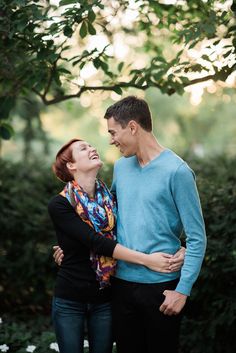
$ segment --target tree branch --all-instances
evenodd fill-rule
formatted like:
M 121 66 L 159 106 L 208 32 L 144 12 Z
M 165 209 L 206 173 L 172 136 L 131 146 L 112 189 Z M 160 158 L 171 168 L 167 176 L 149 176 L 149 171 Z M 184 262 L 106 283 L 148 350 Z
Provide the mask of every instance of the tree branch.
M 162 87 L 160 84 L 154 82 L 150 85 L 146 84 L 147 85 L 141 85 L 124 82 L 121 82 L 111 86 L 84 86 L 79 89 L 77 93 L 55 97 L 55 98 L 48 100 L 44 94 L 42 94 L 34 89 L 33 90 L 42 100 L 44 104 L 48 106 L 54 104 L 62 102 L 71 99 L 75 98 L 79 98 L 84 92 L 89 91 L 114 91 L 118 88 L 129 88 L 131 87 L 136 89 L 145 90 L 151 87 L 159 88 L 161 91 Z M 230 74 L 235 71 L 236 65 L 230 68 L 226 66 L 219 71 L 214 74 L 194 79 L 184 84 L 183 83 L 183 87 L 194 85 L 198 83 L 205 82 L 211 80 L 217 81 L 218 80 L 225 81 Z M 174 94 L 176 91 L 173 87 L 167 91 L 168 96 Z

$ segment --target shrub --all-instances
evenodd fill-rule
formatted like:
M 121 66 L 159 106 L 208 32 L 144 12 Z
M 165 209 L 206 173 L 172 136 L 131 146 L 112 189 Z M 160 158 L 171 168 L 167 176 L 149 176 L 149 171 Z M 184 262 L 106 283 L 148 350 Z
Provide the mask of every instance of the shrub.
M 53 228 L 47 212 L 47 204 L 51 196 L 59 191 L 59 186 L 49 169 L 38 162 L 31 165 L 25 165 L 24 163 L 12 164 L 9 162 L 1 162 L 0 169 L 1 197 L 0 196 L 1 218 L 0 226 L 1 232 L 0 253 L 1 253 L 0 276 L 1 282 L 0 303 L 0 310 L 3 312 L 14 312 L 37 311 L 48 310 L 50 299 L 52 292 L 52 280 L 55 274 L 55 267 L 52 260 L 52 254 L 51 245 L 55 242 L 55 238 Z
M 201 199 L 208 241 L 207 249 L 205 259 L 199 278 L 194 287 L 190 300 L 190 304 L 187 308 L 181 331 L 181 353 L 231 353 L 236 351 L 235 329 L 236 321 L 236 242 L 235 234 L 236 234 L 236 160 L 228 160 L 224 157 L 220 157 L 215 160 L 196 161 L 191 161 L 190 164 L 193 168 L 198 176 L 198 186 Z
M 1 216 L 0 226 L 1 232 L 0 254 L 1 258 L 0 267 L 0 312 L 9 312 L 17 314 L 19 320 L 25 320 L 26 313 L 39 312 L 48 314 L 50 310 L 50 304 L 56 268 L 52 259 L 51 245 L 55 243 L 55 237 L 51 222 L 47 213 L 47 205 L 50 198 L 61 190 L 63 185 L 54 178 L 49 167 L 39 162 L 32 164 L 13 164 L 2 160 L 0 167 L 0 180 L 1 194 L 0 198 Z M 189 164 L 196 172 L 199 191 L 205 220 L 208 239 L 208 245 L 205 259 L 199 279 L 195 285 L 187 307 L 181 331 L 181 353 L 231 353 L 236 351 L 235 329 L 236 321 L 236 236 L 236 160 L 229 160 L 223 156 L 210 160 L 189 160 Z M 105 166 L 100 176 L 109 184 L 112 177 L 112 166 Z

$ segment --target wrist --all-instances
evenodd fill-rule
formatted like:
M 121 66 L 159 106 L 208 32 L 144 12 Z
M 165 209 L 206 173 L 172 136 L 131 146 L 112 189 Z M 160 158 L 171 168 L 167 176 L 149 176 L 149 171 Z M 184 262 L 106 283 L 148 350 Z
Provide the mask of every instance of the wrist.
M 140 253 L 141 257 L 140 255 L 140 265 L 142 265 L 148 267 L 149 265 L 149 255 L 144 253 Z
M 183 298 L 187 298 L 189 296 L 187 295 L 182 293 L 177 291 L 178 290 L 175 290 L 176 294 L 177 292 L 179 296 Z

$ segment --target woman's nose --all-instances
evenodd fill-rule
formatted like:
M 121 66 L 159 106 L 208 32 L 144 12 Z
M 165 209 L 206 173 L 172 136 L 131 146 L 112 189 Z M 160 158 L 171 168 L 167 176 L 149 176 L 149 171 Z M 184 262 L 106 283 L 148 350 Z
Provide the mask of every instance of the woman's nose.
M 91 146 L 90 148 L 91 152 L 97 152 L 97 149 L 95 147 Z

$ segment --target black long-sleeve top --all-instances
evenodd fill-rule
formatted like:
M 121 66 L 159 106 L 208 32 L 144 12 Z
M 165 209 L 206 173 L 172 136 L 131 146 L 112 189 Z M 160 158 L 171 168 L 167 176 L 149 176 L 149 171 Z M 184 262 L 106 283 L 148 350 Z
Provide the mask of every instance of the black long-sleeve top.
M 112 257 L 113 252 L 116 245 L 116 241 L 104 237 L 98 234 L 87 224 L 79 216 L 66 198 L 59 194 L 51 199 L 48 206 L 48 210 L 56 231 L 57 240 L 59 245 L 63 250 L 64 256 L 61 266 L 59 268 L 56 280 L 54 295 L 58 297 L 70 300 L 95 303 L 101 303 L 110 300 L 110 288 L 99 289 L 99 283 L 96 279 L 96 272 L 91 268 L 90 253 L 91 249 L 96 254 Z

